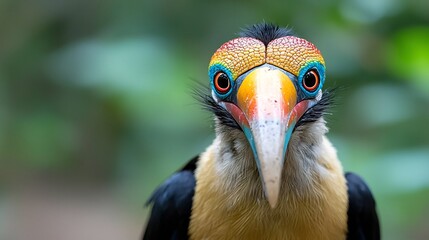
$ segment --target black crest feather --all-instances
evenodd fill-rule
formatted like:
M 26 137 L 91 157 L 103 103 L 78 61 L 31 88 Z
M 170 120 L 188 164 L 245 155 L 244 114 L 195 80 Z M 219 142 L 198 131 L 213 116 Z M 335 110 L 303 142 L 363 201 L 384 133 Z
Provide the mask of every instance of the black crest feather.
M 261 41 L 266 45 L 275 39 L 287 36 L 292 36 L 293 34 L 291 29 L 287 28 L 282 28 L 278 26 L 271 23 L 267 23 L 263 22 L 257 24 L 251 25 L 241 30 L 243 31 L 239 34 L 242 37 L 249 37 L 257 39 Z

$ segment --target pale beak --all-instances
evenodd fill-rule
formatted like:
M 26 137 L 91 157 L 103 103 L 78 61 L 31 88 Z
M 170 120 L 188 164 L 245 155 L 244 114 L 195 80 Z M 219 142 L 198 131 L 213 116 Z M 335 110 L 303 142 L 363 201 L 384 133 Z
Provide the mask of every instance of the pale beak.
M 282 180 L 282 173 L 286 152 L 290 138 L 298 117 L 294 110 L 294 108 L 297 103 L 297 92 L 293 82 L 283 70 L 270 66 L 261 66 L 253 70 L 245 77 L 237 91 L 237 101 L 236 105 L 231 103 L 225 105 L 229 111 L 241 126 L 253 150 L 254 155 L 258 168 L 264 191 L 271 208 L 275 208 L 277 204 Z

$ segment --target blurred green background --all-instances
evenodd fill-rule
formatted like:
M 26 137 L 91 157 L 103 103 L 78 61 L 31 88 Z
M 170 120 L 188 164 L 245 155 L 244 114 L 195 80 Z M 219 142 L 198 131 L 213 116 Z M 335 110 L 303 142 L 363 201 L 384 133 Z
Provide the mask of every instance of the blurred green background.
M 41 0 L 0 0 L 0 239 L 34 240 L 95 239 L 139 239 L 148 211 L 143 204 L 151 192 L 171 173 L 210 144 L 214 136 L 211 114 L 203 111 L 192 97 L 190 89 L 198 82 L 207 83 L 207 65 L 212 53 L 224 42 L 237 36 L 240 28 L 263 20 L 292 28 L 298 35 L 315 43 L 324 55 L 327 65 L 327 87 L 341 86 L 333 113 L 328 119 L 330 130 L 329 137 L 333 142 L 346 170 L 357 172 L 367 180 L 377 199 L 384 239 L 429 239 L 429 1 L 422 0 L 402 1 L 398 0 L 256 1 L 209 1 L 173 0 L 169 1 Z

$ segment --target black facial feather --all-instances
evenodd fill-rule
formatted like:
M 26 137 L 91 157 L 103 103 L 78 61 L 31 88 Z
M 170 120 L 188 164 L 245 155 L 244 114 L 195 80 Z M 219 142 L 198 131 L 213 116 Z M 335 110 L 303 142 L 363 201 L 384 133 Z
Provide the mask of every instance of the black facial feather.
M 210 89 L 204 86 L 200 86 L 194 89 L 194 97 L 199 101 L 203 108 L 215 114 L 215 116 L 220 120 L 221 124 L 237 129 L 242 130 L 238 123 L 235 120 L 229 112 L 222 107 L 214 100 L 210 94 Z M 312 107 L 308 109 L 298 121 L 296 125 L 295 124 L 295 129 L 303 125 L 314 122 L 321 118 L 323 116 L 327 114 L 329 109 L 334 103 L 334 98 L 336 89 L 332 89 L 330 90 L 326 90 L 324 91 L 321 99 Z
M 334 98 L 336 89 L 332 89 L 330 90 L 325 90 L 320 100 L 312 107 L 308 109 L 298 121 L 296 125 L 295 124 L 295 129 L 305 124 L 317 121 L 318 119 L 327 114 L 330 108 L 334 103 Z
M 237 129 L 241 130 L 241 128 L 229 112 L 222 107 L 214 100 L 210 94 L 210 92 L 211 92 L 209 88 L 202 86 L 201 86 L 194 88 L 193 94 L 196 100 L 199 101 L 203 108 L 204 109 L 214 113 L 221 123 L 221 124 Z
M 267 46 L 269 42 L 280 37 L 291 36 L 293 35 L 292 30 L 288 28 L 282 28 L 278 26 L 271 23 L 267 23 L 263 22 L 261 23 L 255 24 L 242 29 L 242 31 L 239 35 L 242 37 L 249 37 L 257 39 L 261 41 Z

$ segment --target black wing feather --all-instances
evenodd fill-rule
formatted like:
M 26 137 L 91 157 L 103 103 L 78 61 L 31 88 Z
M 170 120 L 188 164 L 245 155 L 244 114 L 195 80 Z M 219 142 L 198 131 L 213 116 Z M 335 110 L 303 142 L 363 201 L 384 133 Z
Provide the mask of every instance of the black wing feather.
M 198 156 L 188 162 L 182 169 L 175 173 L 162 184 L 153 194 L 148 201 L 146 205 L 153 204 L 152 211 L 145 232 L 143 236 L 143 240 L 173 239 L 177 240 L 188 239 L 188 230 L 192 206 L 192 201 L 196 184 L 195 179 L 194 172 L 196 168 L 196 163 L 198 160 Z
M 346 173 L 345 175 L 347 182 L 349 200 L 348 217 L 348 229 L 347 240 L 380 240 L 380 233 L 379 222 L 376 210 L 376 204 L 372 194 L 369 188 L 362 178 L 353 173 Z

